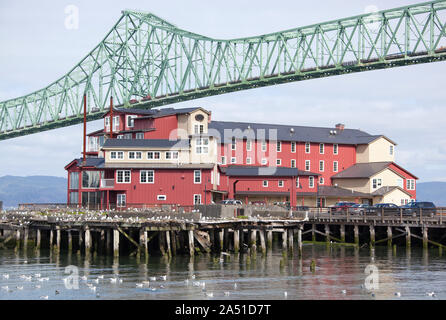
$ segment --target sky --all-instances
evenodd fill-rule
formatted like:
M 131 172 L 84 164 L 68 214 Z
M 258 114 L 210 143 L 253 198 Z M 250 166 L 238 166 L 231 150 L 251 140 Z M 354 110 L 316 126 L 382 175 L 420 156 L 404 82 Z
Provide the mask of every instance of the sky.
M 151 12 L 185 30 L 220 39 L 229 39 L 264 34 L 365 13 L 371 6 L 382 10 L 421 2 L 408 0 L 323 0 L 303 1 L 277 0 L 273 2 L 264 0 L 251 1 L 237 0 L 213 1 L 192 0 L 186 1 L 142 1 L 132 0 L 86 1 L 42 0 L 38 1 L 0 0 L 0 101 L 21 96 L 39 90 L 65 74 L 102 40 L 119 18 L 123 9 L 131 9 Z M 177 108 L 199 106 L 212 111 L 212 119 L 228 121 L 245 121 L 312 126 L 331 127 L 340 122 L 351 128 L 361 129 L 371 134 L 382 134 L 397 142 L 396 162 L 420 178 L 419 182 L 446 181 L 446 152 L 444 75 L 446 70 L 446 61 L 428 64 L 359 73 L 278 85 L 194 100 L 168 106 Z M 27 176 L 34 175 L 48 175 L 66 177 L 65 165 L 81 155 L 82 143 L 82 124 L 12 139 L 0 142 L 0 176 L 9 175 Z M 65 23 L 67 16 L 65 10 L 70 4 L 79 8 L 79 24 L 77 29 L 67 29 Z M 102 121 L 88 122 L 88 132 L 101 128 Z

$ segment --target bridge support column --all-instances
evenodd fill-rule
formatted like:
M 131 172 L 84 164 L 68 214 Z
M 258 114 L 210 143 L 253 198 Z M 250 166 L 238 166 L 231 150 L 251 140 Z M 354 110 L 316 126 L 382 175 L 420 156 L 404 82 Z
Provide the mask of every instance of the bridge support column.
M 387 228 L 387 239 L 388 237 L 387 243 L 388 247 L 392 247 L 392 228 L 393 227 L 389 226 Z
M 425 226 L 424 225 L 422 229 L 423 231 L 423 248 L 426 249 L 428 248 L 428 228 Z
M 406 233 L 406 247 L 409 248 L 411 247 L 411 234 L 410 227 L 408 226 L 405 227 Z
M 240 248 L 240 242 L 239 244 L 240 238 L 240 230 L 236 229 L 235 228 L 233 233 L 234 241 L 234 252 L 237 253 L 239 252 Z
M 282 247 L 283 251 L 286 251 L 287 249 L 287 232 L 285 229 L 282 233 Z
M 41 240 L 41 233 L 40 229 L 37 229 L 36 232 L 36 248 L 35 246 L 36 251 L 39 251 L 40 250 Z
M 340 226 L 340 236 L 341 242 L 344 242 L 345 244 L 345 226 L 346 225 L 342 224 Z
M 369 227 L 370 233 L 370 246 L 373 247 L 375 246 L 375 230 L 374 225 L 370 225 Z
M 358 225 L 354 225 L 354 242 L 355 244 L 359 244 L 359 229 Z

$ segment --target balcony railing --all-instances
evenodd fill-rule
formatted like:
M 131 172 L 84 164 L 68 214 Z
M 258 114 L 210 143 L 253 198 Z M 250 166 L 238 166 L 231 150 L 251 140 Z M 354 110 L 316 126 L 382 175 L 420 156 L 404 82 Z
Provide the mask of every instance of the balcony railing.
M 114 186 L 114 179 L 101 179 L 101 188 L 113 188 Z

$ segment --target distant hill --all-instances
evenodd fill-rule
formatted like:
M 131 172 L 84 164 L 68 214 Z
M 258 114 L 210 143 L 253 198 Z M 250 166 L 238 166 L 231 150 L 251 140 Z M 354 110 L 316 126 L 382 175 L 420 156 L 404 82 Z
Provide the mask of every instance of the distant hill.
M 3 201 L 3 209 L 15 207 L 20 203 L 66 203 L 67 179 L 58 177 L 48 176 L 30 176 L 26 177 L 12 176 L 4 176 L 0 178 L 0 201 Z
M 424 201 L 432 201 L 437 206 L 446 207 L 446 182 L 426 182 L 422 183 L 417 183 L 417 200 Z

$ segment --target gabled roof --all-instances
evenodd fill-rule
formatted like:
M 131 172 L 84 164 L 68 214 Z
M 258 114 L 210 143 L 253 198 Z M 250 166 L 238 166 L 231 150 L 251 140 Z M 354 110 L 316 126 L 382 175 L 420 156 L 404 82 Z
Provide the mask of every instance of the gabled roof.
M 219 166 L 221 171 L 228 176 L 297 176 L 318 176 L 319 174 L 306 171 L 299 170 L 296 168 L 278 167 L 256 166 L 231 166 L 225 167 Z
M 321 196 L 327 197 L 342 198 L 354 197 L 369 198 L 371 194 L 359 192 L 351 190 L 333 186 L 319 186 L 318 193 Z
M 148 109 L 126 108 L 114 108 L 113 111 L 115 112 L 127 114 L 133 114 L 146 116 L 150 118 L 155 118 L 168 116 L 173 115 L 186 114 L 191 113 L 199 109 L 209 114 L 210 112 L 200 107 L 195 107 L 191 108 L 182 108 L 178 109 L 172 108 Z
M 382 196 L 391 192 L 397 189 L 410 196 L 411 196 L 411 194 L 405 190 L 397 186 L 384 186 L 380 188 L 371 193 L 374 196 Z
M 369 178 L 381 171 L 387 168 L 392 162 L 372 162 L 370 163 L 357 163 L 333 176 L 332 175 L 332 179 L 341 178 Z
M 249 135 L 259 140 L 264 137 L 258 137 L 262 129 L 264 130 L 265 139 L 270 140 L 270 130 L 277 130 L 277 137 L 273 137 L 273 132 L 271 132 L 271 139 L 276 139 L 280 141 L 297 141 L 304 142 L 327 143 L 350 144 L 356 145 L 361 144 L 367 144 L 383 136 L 380 135 L 371 135 L 363 131 L 355 129 L 345 129 L 341 131 L 334 128 L 300 126 L 288 125 L 283 125 L 256 123 L 212 121 L 209 125 L 209 130 L 213 129 L 215 136 L 219 135 L 223 139 L 231 139 L 232 137 L 225 137 L 225 130 L 236 130 L 234 135 L 236 139 L 241 139 L 245 138 Z M 332 134 L 333 130 L 336 130 L 336 134 Z
M 82 167 L 102 168 L 104 168 L 104 164 L 105 162 L 104 158 L 100 158 L 88 157 L 87 156 L 85 165 Z M 78 158 L 80 159 L 75 159 L 72 161 L 67 165 L 65 167 L 66 171 L 70 166 L 74 165 L 78 167 L 82 166 L 83 160 L 83 158 Z
M 189 140 L 178 140 L 156 139 L 107 139 L 103 145 L 102 149 L 115 148 L 149 148 L 153 147 L 162 148 L 172 148 L 176 149 L 189 148 Z

